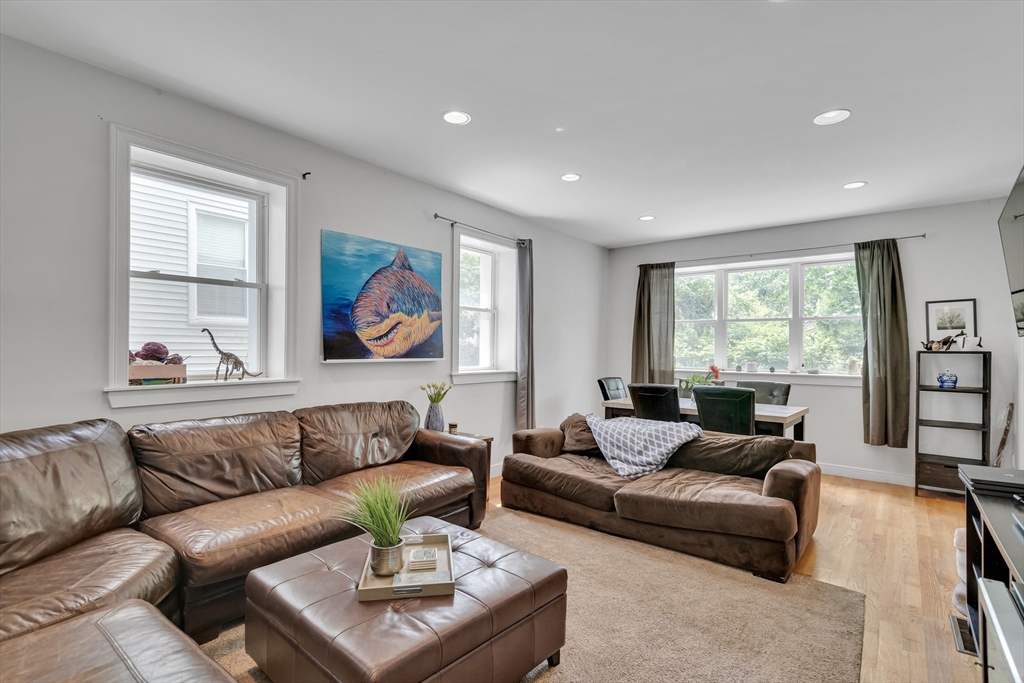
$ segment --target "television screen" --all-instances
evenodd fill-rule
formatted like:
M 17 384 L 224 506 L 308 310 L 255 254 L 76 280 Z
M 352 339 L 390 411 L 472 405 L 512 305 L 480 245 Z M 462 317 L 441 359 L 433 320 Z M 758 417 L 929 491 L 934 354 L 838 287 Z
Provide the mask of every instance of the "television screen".
M 1008 200 L 999 220 L 1000 233 L 1010 289 L 1014 315 L 1018 335 L 1024 337 L 1024 171 L 1023 169 L 1011 192 Z

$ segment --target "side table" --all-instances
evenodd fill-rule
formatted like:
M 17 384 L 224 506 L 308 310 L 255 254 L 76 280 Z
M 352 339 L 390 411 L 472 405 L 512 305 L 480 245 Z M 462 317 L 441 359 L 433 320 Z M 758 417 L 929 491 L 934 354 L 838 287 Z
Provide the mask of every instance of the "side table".
M 460 436 L 477 439 L 485 442 L 487 447 L 486 466 L 488 481 L 488 485 L 486 488 L 486 500 L 489 501 L 490 494 L 489 487 L 489 480 L 491 476 L 491 456 L 493 437 L 489 436 L 461 431 L 457 431 L 456 434 Z

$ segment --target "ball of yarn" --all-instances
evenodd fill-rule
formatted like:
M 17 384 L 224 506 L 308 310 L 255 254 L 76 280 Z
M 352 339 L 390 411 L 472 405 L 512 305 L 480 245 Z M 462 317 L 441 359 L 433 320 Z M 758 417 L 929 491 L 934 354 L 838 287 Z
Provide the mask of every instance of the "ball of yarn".
M 144 360 L 162 360 L 167 357 L 169 352 L 167 347 L 163 344 L 158 342 L 147 342 L 135 355 L 137 359 Z

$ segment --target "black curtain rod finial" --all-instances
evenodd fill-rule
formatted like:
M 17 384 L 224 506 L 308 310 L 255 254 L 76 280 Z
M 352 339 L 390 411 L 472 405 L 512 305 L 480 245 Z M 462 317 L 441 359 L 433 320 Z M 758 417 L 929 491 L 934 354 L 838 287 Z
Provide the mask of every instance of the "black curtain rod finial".
M 311 172 L 304 172 L 301 177 L 302 177 L 303 180 L 307 179 L 307 177 L 311 175 Z

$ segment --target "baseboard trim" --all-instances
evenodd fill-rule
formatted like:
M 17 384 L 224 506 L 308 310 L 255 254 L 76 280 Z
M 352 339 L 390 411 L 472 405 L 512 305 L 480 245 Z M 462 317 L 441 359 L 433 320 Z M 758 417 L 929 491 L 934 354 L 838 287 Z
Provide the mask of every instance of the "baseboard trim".
M 499 462 L 491 465 L 489 475 L 490 479 L 501 475 L 502 471 L 502 464 L 503 463 Z
M 836 476 L 904 486 L 914 488 L 914 478 L 912 474 L 908 475 L 885 472 L 864 468 L 850 466 L 819 463 L 818 464 L 823 473 Z

